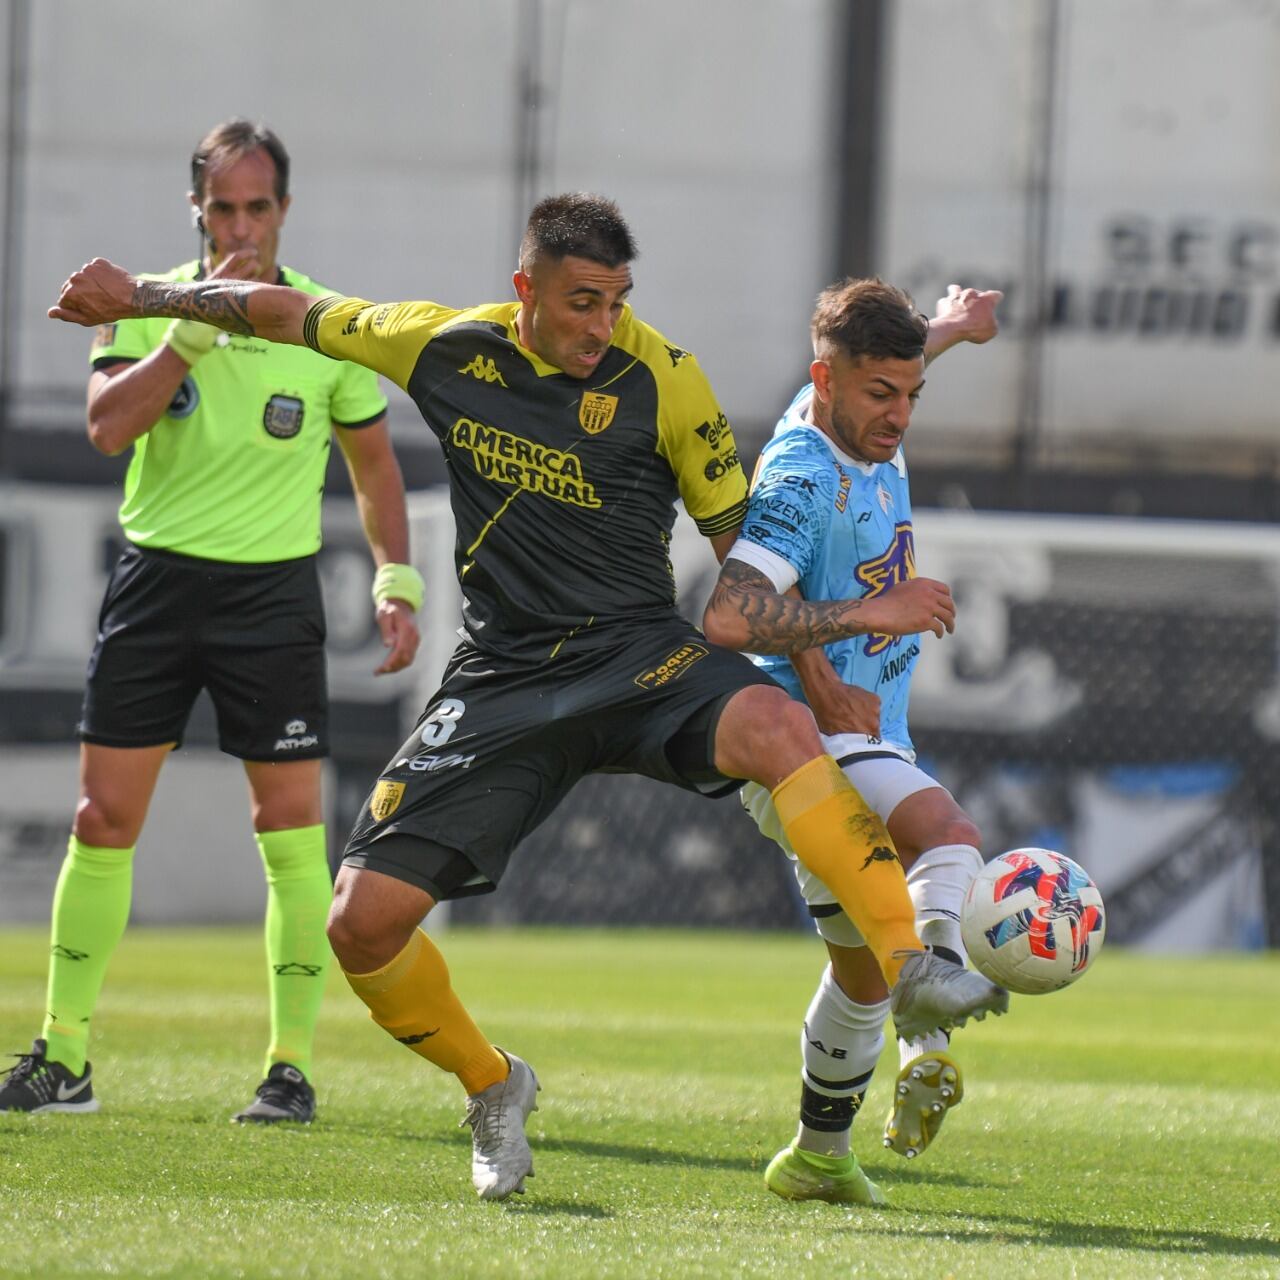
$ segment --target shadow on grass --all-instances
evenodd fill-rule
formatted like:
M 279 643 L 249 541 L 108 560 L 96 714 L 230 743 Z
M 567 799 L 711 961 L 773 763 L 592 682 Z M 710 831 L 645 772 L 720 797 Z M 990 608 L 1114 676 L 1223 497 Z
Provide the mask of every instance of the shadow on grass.
M 548 1137 L 530 1139 L 535 1156 L 541 1152 L 565 1153 L 596 1159 L 617 1159 L 641 1166 L 672 1166 L 762 1174 L 774 1149 L 751 1155 L 719 1155 L 618 1143 Z M 360 1129 L 407 1143 L 429 1143 L 436 1146 L 470 1148 L 470 1134 L 435 1130 L 413 1133 L 402 1131 L 392 1134 L 372 1126 L 354 1125 L 347 1128 Z M 973 1178 L 960 1173 L 922 1170 L 916 1165 L 910 1169 L 910 1181 L 929 1185 L 990 1188 L 994 1185 L 988 1180 Z M 883 1164 L 870 1165 L 863 1162 L 862 1166 L 870 1177 L 891 1183 L 901 1180 L 904 1173 L 903 1166 Z
M 518 1198 L 514 1198 L 505 1202 L 505 1207 L 508 1211 L 524 1215 L 563 1216 L 604 1220 L 614 1218 L 616 1215 L 597 1204 L 586 1204 L 576 1201 L 535 1199 L 526 1201 Z
M 1038 1245 L 1075 1249 L 1110 1249 L 1188 1255 L 1249 1257 L 1280 1259 L 1280 1242 L 1231 1235 L 1216 1231 L 1168 1230 L 1157 1227 L 1112 1226 L 1085 1222 L 1068 1222 L 1010 1215 L 955 1211 L 944 1216 L 962 1222 L 980 1221 L 991 1224 L 991 1230 L 976 1230 L 960 1227 L 931 1230 L 911 1229 L 912 1238 L 934 1236 L 958 1243 L 1021 1245 Z M 857 1234 L 897 1235 L 891 1228 L 878 1228 L 865 1219 L 859 1219 Z

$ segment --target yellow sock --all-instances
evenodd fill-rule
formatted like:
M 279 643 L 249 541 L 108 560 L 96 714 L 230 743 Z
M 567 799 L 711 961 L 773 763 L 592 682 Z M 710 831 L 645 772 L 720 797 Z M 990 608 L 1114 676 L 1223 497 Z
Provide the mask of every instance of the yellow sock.
M 850 783 L 833 757 L 825 754 L 805 764 L 782 781 L 772 795 L 783 828 L 800 861 L 832 891 L 869 946 L 890 986 L 896 981 L 904 958 L 893 958 L 896 951 L 924 949 L 914 926 L 914 915 L 904 873 L 885 826 Z
M 469 1095 L 507 1078 L 510 1068 L 507 1059 L 486 1040 L 453 991 L 444 957 L 421 929 L 417 929 L 401 952 L 384 967 L 369 974 L 343 973 L 356 995 L 369 1007 L 372 1019 L 400 1042 L 444 1070 L 457 1075 Z

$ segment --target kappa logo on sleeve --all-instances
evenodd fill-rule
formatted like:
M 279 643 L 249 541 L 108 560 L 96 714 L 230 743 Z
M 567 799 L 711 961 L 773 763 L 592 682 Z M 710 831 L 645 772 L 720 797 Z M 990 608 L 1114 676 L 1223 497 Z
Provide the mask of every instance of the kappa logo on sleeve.
M 504 388 L 508 386 L 493 359 L 484 357 L 480 354 L 476 354 L 472 361 L 458 370 L 459 373 L 470 375 L 481 381 L 488 383 L 496 383 Z
M 378 782 L 369 803 L 369 810 L 375 821 L 383 821 L 397 810 L 402 800 L 406 787 L 406 783 L 384 779 Z
M 690 643 L 682 646 L 673 652 L 654 669 L 642 673 L 634 678 L 634 683 L 645 689 L 653 689 L 660 688 L 678 678 L 696 662 L 709 653 L 709 649 L 700 644 Z

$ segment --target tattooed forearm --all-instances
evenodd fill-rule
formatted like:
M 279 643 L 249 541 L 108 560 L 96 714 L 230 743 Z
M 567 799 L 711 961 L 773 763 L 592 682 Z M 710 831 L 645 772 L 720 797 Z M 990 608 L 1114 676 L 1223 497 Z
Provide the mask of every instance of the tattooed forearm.
M 852 600 L 811 602 L 777 593 L 768 579 L 756 569 L 739 560 L 729 559 L 723 565 L 706 613 L 733 616 L 745 623 L 747 639 L 740 647 L 749 652 L 782 654 L 823 645 L 867 630 L 858 617 L 864 601 Z
M 134 313 L 140 316 L 173 317 L 205 323 L 235 334 L 251 336 L 255 331 L 248 318 L 249 294 L 254 285 L 239 281 L 214 281 L 187 283 L 139 281 L 133 292 L 132 301 Z

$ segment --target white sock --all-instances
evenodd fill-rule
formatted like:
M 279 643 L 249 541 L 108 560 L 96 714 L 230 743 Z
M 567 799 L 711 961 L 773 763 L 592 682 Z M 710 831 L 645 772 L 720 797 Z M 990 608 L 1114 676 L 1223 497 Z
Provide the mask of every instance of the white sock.
M 972 845 L 954 844 L 936 846 L 921 853 L 906 873 L 907 886 L 914 907 L 918 932 L 926 946 L 943 948 L 957 956 L 961 965 L 967 962 L 960 931 L 961 907 L 971 881 L 983 864 L 982 855 Z
M 954 844 L 937 846 L 922 852 L 906 873 L 908 890 L 914 906 L 918 931 L 922 941 L 965 964 L 967 959 L 960 931 L 960 914 L 965 895 L 974 876 L 984 863 L 980 852 L 971 845 Z M 946 1032 L 934 1031 L 911 1041 L 899 1040 L 900 1069 L 926 1052 L 948 1050 L 950 1039 Z
M 803 1066 L 801 1116 L 796 1142 L 800 1148 L 829 1157 L 842 1157 L 850 1153 L 850 1128 L 862 1101 L 884 1043 L 884 1024 L 889 1012 L 889 999 L 870 1005 L 857 1004 L 842 991 L 828 965 L 807 1013 L 801 1040 Z
M 910 1062 L 926 1053 L 936 1051 L 945 1052 L 949 1049 L 950 1038 L 948 1033 L 940 1030 L 935 1030 L 910 1041 L 899 1038 L 898 1042 L 900 1062 L 900 1070 Z

